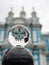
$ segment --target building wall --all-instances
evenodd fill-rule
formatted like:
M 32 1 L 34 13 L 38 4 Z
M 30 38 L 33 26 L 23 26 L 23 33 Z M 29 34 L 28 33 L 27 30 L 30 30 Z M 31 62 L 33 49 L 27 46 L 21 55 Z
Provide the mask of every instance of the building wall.
M 49 48 L 47 44 L 49 43 L 49 39 L 48 38 L 46 38 L 46 42 L 45 42 L 45 40 L 43 40 L 43 38 L 42 38 L 42 34 L 41 34 L 41 25 L 38 23 L 38 18 L 35 16 L 35 17 L 32 16 L 32 18 L 26 20 L 26 19 L 19 17 L 19 18 L 13 18 L 13 17 L 9 17 L 9 15 L 6 20 L 6 25 L 4 25 L 4 27 L 2 28 L 2 26 L 0 27 L 0 46 L 2 47 L 0 48 L 0 65 L 2 64 L 1 62 L 2 62 L 2 58 L 4 54 L 9 49 L 9 46 L 11 46 L 11 44 L 8 42 L 8 40 L 6 40 L 8 38 L 8 34 L 10 33 L 8 32 L 11 29 L 11 27 L 13 27 L 14 25 L 22 25 L 26 27 L 26 29 L 28 29 L 29 30 L 29 38 L 30 38 L 30 41 L 28 42 L 28 45 L 30 42 L 33 45 L 29 47 L 25 47 L 28 48 L 31 52 L 33 54 L 34 57 L 34 65 L 46 65 L 47 64 L 47 60 L 46 59 L 47 57 L 46 57 L 47 56 L 46 54 L 44 55 L 43 52 L 46 52 L 48 47 Z M 41 45 L 46 43 L 46 49 L 45 46 Z M 44 41 L 44 43 L 41 42 Z M 45 51 L 43 51 L 43 48 Z M 42 51 L 42 53 L 40 53 Z M 31 27 L 30 24 L 31 24 Z M 39 43 L 41 43 L 39 44 Z M 10 45 L 8 46 L 8 45 Z M 34 18 L 34 19 L 33 18 Z M 36 18 L 36 19 L 35 18 Z M 35 20 L 34 19 L 35 19 Z

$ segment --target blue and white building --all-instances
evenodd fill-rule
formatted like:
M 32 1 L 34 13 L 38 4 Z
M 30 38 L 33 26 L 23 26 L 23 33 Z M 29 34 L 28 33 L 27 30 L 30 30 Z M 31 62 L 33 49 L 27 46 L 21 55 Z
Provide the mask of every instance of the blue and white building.
M 34 59 L 34 65 L 49 65 L 49 34 L 42 34 L 41 32 L 42 26 L 39 22 L 39 18 L 37 17 L 37 13 L 33 10 L 32 14 L 31 12 L 31 17 L 27 19 L 26 16 L 26 12 L 24 11 L 24 7 L 23 7 L 21 12 L 20 13 L 20 17 L 14 17 L 14 14 L 11 10 L 8 14 L 8 17 L 6 17 L 5 21 L 6 19 L 5 24 L 1 23 L 0 24 L 0 65 L 2 65 L 2 58 L 6 50 L 7 50 L 13 47 L 12 44 L 13 43 L 10 43 L 8 39 L 9 37 L 9 30 L 11 29 L 13 31 L 11 28 L 14 26 L 16 26 L 16 29 L 14 31 L 14 35 L 16 35 L 16 37 L 14 36 L 16 40 L 21 41 L 21 39 L 23 39 L 27 36 L 28 37 L 27 42 L 23 42 L 28 44 L 25 46 L 25 47 L 30 50 L 33 55 Z M 16 34 L 15 32 L 16 30 Z

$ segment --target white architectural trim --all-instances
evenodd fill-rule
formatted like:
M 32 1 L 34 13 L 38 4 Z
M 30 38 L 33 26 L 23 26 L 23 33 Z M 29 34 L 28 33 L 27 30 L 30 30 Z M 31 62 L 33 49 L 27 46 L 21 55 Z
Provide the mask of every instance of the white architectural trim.
M 34 60 L 34 65 L 38 65 L 38 60 Z
M 40 52 L 40 65 L 47 65 L 46 59 L 46 55 L 42 52 Z

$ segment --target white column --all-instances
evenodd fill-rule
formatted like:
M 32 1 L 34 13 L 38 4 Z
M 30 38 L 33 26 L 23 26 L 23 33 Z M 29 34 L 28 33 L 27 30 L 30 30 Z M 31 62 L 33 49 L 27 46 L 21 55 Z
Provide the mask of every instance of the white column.
M 37 41 L 37 34 L 36 36 L 37 31 L 35 30 L 34 29 L 32 33 L 33 35 L 33 41 Z
M 38 55 L 34 55 L 34 65 L 38 65 Z
M 40 53 L 40 65 L 44 65 L 44 57 L 42 53 Z
M 34 60 L 34 65 L 38 65 L 38 60 Z
M 45 54 L 43 55 L 44 57 L 44 65 L 47 65 L 46 58 Z
M 42 53 L 40 53 L 40 65 L 47 65 L 46 59 L 46 55 Z

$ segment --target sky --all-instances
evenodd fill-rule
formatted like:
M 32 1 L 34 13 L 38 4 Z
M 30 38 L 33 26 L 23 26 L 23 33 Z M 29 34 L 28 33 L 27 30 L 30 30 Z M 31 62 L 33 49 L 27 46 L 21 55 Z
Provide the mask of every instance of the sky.
M 33 10 L 33 6 L 34 8 L 35 12 L 36 11 L 38 18 L 39 16 L 39 21 L 42 25 L 42 30 L 41 28 L 42 33 L 44 33 L 48 32 L 49 34 L 49 0 L 0 0 L 0 22 L 5 22 L 5 18 L 8 16 L 8 12 L 12 9 L 10 8 L 13 7 L 14 17 L 18 17 L 20 13 L 21 9 L 22 11 L 22 6 L 24 6 L 24 9 L 26 13 L 26 17 L 29 18 L 31 17 L 31 13 Z

